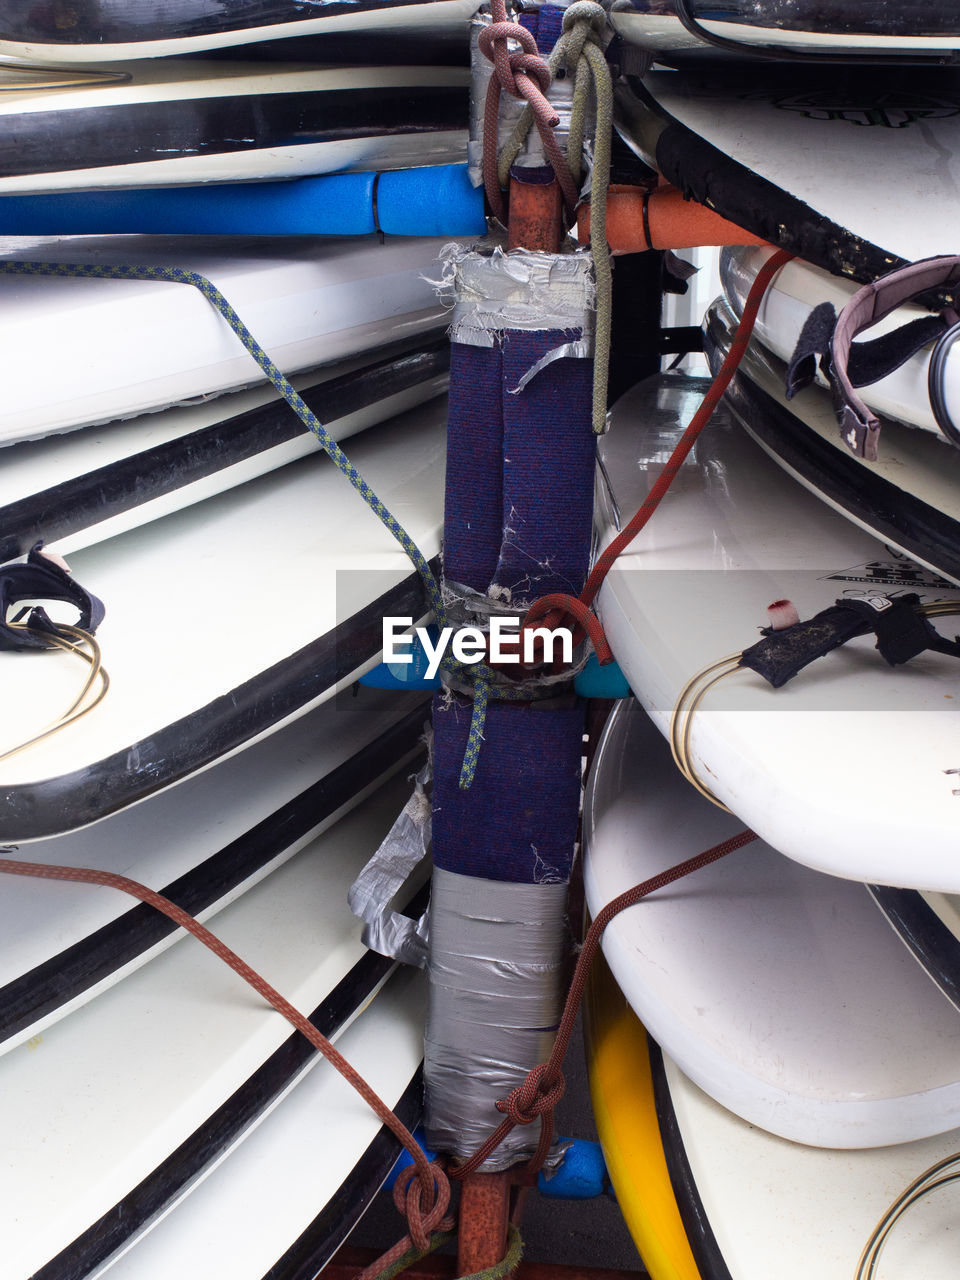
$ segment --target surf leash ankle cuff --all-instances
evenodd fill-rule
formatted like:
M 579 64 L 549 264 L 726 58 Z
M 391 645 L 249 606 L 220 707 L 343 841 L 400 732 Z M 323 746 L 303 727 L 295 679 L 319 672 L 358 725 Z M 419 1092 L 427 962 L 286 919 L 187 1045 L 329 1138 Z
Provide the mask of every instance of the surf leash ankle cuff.
M 807 620 L 779 630 L 765 629 L 763 638 L 740 655 L 738 667 L 753 670 L 776 688 L 780 688 L 812 662 L 858 636 L 875 633 L 877 650 L 890 666 L 902 665 L 928 649 L 960 658 L 960 639 L 949 640 L 939 634 L 921 610 L 919 596 L 912 594 L 894 597 L 881 595 L 841 600 Z
M 788 366 L 786 384 L 788 399 L 814 381 L 818 365 L 831 386 L 842 438 L 854 454 L 869 461 L 877 461 L 880 421 L 858 395 L 855 388 L 873 383 L 898 368 L 929 343 L 941 339 L 959 318 L 951 303 L 938 315 L 922 316 L 872 340 L 854 344 L 854 339 L 905 303 L 933 290 L 953 290 L 960 282 L 960 257 L 947 255 L 922 260 L 891 272 L 858 290 L 837 316 L 830 303 L 819 304 L 808 316 Z
M 105 607 L 99 599 L 85 589 L 37 543 L 29 552 L 26 562 L 8 564 L 0 567 L 0 650 L 48 649 L 59 646 L 54 638 L 60 634 L 60 626 L 51 620 L 40 601 L 68 603 L 78 610 L 77 628 L 86 633 L 94 633 L 105 615 Z M 33 603 L 21 613 L 22 620 L 9 622 L 10 610 L 25 600 Z

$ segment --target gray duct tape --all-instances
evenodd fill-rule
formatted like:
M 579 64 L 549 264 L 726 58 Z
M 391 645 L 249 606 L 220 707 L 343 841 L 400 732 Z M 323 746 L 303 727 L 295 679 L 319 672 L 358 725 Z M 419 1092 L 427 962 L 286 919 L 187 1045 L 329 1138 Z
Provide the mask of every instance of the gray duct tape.
M 433 885 L 434 916 L 429 971 L 431 994 L 425 1061 L 428 1144 L 462 1159 L 468 1157 L 501 1122 L 495 1103 L 523 1081 L 529 1069 L 549 1057 L 562 1008 L 564 971 L 567 953 L 567 884 L 519 884 L 490 881 L 435 869 Z M 486 1171 L 502 1170 L 533 1154 L 539 1135 L 539 1123 L 517 1127 L 482 1168 Z
M 493 346 L 497 335 L 505 330 L 529 330 L 566 329 L 579 331 L 585 348 L 576 354 L 586 354 L 588 343 L 592 346 L 595 287 L 591 255 L 585 249 L 559 255 L 530 250 L 515 250 L 506 255 L 498 245 L 491 250 L 468 250 L 457 244 L 446 245 L 439 255 L 443 264 L 442 290 L 453 296 L 454 306 L 450 336 L 453 341 L 485 347 Z
M 432 814 L 431 801 L 426 790 L 432 778 L 432 750 L 425 765 L 416 776 L 414 791 L 379 848 L 348 891 L 348 902 L 353 913 L 366 923 L 361 939 L 370 950 L 422 969 L 427 963 L 428 910 L 417 921 L 392 909 L 391 903 L 427 858 L 431 838 Z M 433 732 L 427 725 L 428 747 Z

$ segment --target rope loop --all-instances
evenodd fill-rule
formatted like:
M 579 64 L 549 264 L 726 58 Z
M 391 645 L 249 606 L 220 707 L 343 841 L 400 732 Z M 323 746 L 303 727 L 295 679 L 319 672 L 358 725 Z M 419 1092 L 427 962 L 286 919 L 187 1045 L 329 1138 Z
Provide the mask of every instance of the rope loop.
M 507 1097 L 496 1102 L 496 1107 L 516 1125 L 530 1124 L 545 1113 L 551 1113 L 565 1094 L 565 1080 L 559 1068 L 554 1068 L 554 1074 L 549 1074 L 550 1064 L 538 1064 L 530 1070 L 522 1083 L 509 1093 Z
M 491 10 L 494 21 L 479 33 L 478 48 L 495 64 L 485 98 L 483 132 L 483 161 L 484 185 L 488 202 L 495 216 L 503 222 L 506 217 L 505 203 L 498 180 L 497 163 L 500 94 L 502 89 L 527 102 L 532 121 L 536 123 L 547 157 L 557 176 L 570 217 L 573 217 L 578 191 L 554 132 L 560 118 L 545 95 L 553 80 L 553 71 L 550 64 L 538 55 L 536 39 L 525 27 L 507 20 L 505 0 L 491 0 Z M 521 52 L 510 52 L 507 41 L 514 39 L 520 46 Z
M 415 1165 L 409 1166 L 399 1174 L 394 1184 L 393 1195 L 395 1207 L 406 1218 L 410 1239 L 414 1248 L 424 1255 L 430 1248 L 432 1234 L 438 1230 L 445 1231 L 452 1227 L 452 1222 L 444 1220 L 451 1198 L 450 1184 L 444 1169 L 436 1161 L 427 1166 L 433 1180 L 428 1185 Z
M 546 61 L 539 57 L 537 42 L 531 32 L 519 24 L 507 21 L 497 21 L 481 29 L 478 39 L 479 50 L 489 59 L 494 62 L 497 78 L 502 89 L 515 98 L 527 98 L 525 86 L 518 85 L 515 74 L 518 69 L 526 76 L 537 81 L 541 93 L 546 93 L 552 80 L 552 74 Z M 511 38 L 521 45 L 521 52 L 511 52 L 507 44 Z
M 552 630 L 570 622 L 574 645 L 578 645 L 585 635 L 590 640 L 601 665 L 605 665 L 613 661 L 613 654 L 599 619 L 582 599 L 563 593 L 551 593 L 534 602 L 523 618 L 521 631 L 546 618 Z
M 590 32 L 587 38 L 592 39 L 594 43 L 599 43 L 599 37 L 605 29 L 606 21 L 606 12 L 602 5 L 593 0 L 575 0 L 575 3 L 568 6 L 564 13 L 562 28 L 564 32 L 570 31 L 577 25 L 582 23 L 588 25 Z

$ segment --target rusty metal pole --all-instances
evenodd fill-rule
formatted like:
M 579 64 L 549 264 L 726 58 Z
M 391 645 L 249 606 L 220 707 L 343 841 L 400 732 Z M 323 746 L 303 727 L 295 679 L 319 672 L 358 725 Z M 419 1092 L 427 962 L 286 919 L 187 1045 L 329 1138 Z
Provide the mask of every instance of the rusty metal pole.
M 559 251 L 564 234 L 562 196 L 559 184 L 549 169 L 545 175 L 544 170 L 515 167 L 511 170 L 509 195 L 508 251 L 521 248 L 555 253 Z
M 510 1173 L 475 1173 L 463 1179 L 460 1203 L 458 1243 L 457 1276 L 467 1276 L 496 1265 L 503 1259 L 506 1252 L 511 1190 Z

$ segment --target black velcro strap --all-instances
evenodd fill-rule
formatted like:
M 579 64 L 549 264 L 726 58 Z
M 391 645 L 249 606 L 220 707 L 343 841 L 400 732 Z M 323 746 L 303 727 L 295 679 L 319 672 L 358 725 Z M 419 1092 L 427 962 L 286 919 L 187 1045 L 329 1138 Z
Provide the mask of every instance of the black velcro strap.
M 928 649 L 960 657 L 960 643 L 948 640 L 938 634 L 928 619 L 915 610 L 920 598 L 915 593 L 897 597 L 877 596 L 851 599 L 846 602 L 849 607 L 858 611 L 877 636 L 876 648 L 891 666 L 900 665 Z
M 779 631 L 765 630 L 763 639 L 743 652 L 737 665 L 755 671 L 776 688 L 780 688 L 808 664 L 857 636 L 874 632 L 877 636 L 876 648 L 890 665 L 900 665 L 928 649 L 960 658 L 960 638 L 951 641 L 939 635 L 927 618 L 918 612 L 919 597 L 914 593 L 895 597 L 881 595 L 840 600 L 811 618 Z
M 808 664 L 845 643 L 855 636 L 864 634 L 871 629 L 867 621 L 858 613 L 839 603 L 822 611 L 810 619 L 778 631 L 765 631 L 764 638 L 743 652 L 737 665 L 754 670 L 776 688 L 780 688 Z
M 925 346 L 941 337 L 948 326 L 942 316 L 920 316 L 889 332 L 870 340 L 853 342 L 850 347 L 848 362 L 848 377 L 854 387 L 867 386 L 894 372 Z M 831 303 L 821 303 L 807 317 L 788 365 L 785 378 L 786 398 L 791 399 L 814 381 L 818 367 L 829 377 L 831 340 L 837 316 Z
M 824 373 L 828 373 L 830 344 L 837 318 L 835 308 L 828 302 L 820 304 L 811 311 L 805 321 L 793 353 L 787 367 L 785 382 L 787 400 L 791 399 L 814 382 L 818 365 Z
M 848 371 L 851 383 L 856 387 L 867 386 L 887 376 L 899 368 L 922 348 L 938 339 L 948 327 L 942 316 L 929 315 L 919 317 L 887 333 L 866 341 L 854 341 L 851 345 L 848 363 Z
M 12 607 L 23 601 L 67 602 L 78 610 L 79 617 L 76 625 L 88 632 L 94 632 L 104 617 L 105 609 L 101 601 L 83 588 L 65 570 L 43 555 L 38 543 L 29 554 L 26 563 L 13 563 L 0 567 L 0 650 L 46 649 L 51 647 L 42 634 L 57 635 L 58 629 L 41 606 L 35 605 L 26 611 L 29 629 L 10 625 L 8 620 Z

